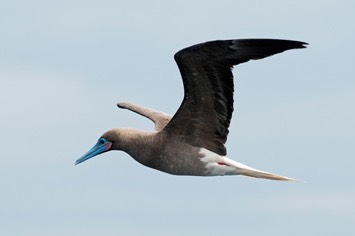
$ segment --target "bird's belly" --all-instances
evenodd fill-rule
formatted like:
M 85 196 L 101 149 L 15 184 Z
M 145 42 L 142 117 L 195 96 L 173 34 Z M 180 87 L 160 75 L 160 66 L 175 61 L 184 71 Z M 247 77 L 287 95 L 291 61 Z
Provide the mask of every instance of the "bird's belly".
M 228 158 L 217 154 L 204 148 L 199 148 L 196 150 L 194 150 L 189 153 L 185 152 L 183 154 L 178 152 L 174 153 L 165 154 L 163 153 L 157 157 L 156 156 L 151 158 L 146 162 L 142 164 L 148 167 L 165 172 L 170 174 L 177 175 L 205 176 L 212 176 L 233 175 L 237 174 L 235 167 L 228 164 Z

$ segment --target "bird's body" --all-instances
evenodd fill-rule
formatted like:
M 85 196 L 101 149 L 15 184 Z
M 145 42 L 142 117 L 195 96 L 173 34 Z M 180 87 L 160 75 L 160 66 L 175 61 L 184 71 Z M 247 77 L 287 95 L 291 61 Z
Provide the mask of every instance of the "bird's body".
M 135 160 L 144 165 L 164 172 L 176 175 L 210 176 L 223 175 L 240 175 L 279 180 L 292 180 L 289 178 L 257 170 L 227 158 L 227 153 L 224 145 L 227 139 L 229 125 L 231 120 L 233 109 L 233 75 L 231 71 L 233 66 L 253 59 L 260 59 L 286 50 L 305 47 L 303 42 L 284 40 L 258 39 L 214 41 L 192 46 L 184 49 L 175 54 L 175 59 L 178 65 L 183 79 L 185 94 L 184 99 L 177 113 L 173 116 L 155 110 L 130 103 L 119 103 L 118 107 L 128 109 L 148 118 L 155 123 L 155 131 L 150 132 L 127 128 L 116 128 L 105 133 L 91 150 L 75 162 L 78 164 L 94 156 L 110 150 L 122 150 L 132 156 Z

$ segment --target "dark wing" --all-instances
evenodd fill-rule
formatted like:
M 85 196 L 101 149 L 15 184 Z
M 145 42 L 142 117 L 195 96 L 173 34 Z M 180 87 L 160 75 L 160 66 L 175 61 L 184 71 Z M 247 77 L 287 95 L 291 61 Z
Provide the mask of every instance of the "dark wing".
M 186 48 L 176 53 L 175 58 L 183 79 L 185 95 L 181 105 L 177 112 L 172 119 L 163 130 L 166 133 L 173 136 L 182 141 L 198 147 L 202 147 L 221 155 L 226 155 L 226 149 L 224 145 L 227 139 L 228 132 L 233 110 L 233 78 L 232 69 L 234 65 L 246 62 L 252 59 L 261 59 L 290 49 L 305 48 L 306 43 L 296 41 L 265 39 L 244 39 L 240 40 L 211 41 Z

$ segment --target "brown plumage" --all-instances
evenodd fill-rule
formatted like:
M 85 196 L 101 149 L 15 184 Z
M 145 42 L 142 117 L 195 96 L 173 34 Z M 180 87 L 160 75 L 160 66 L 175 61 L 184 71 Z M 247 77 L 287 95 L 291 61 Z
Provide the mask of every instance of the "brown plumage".
M 134 104 L 128 103 L 118 103 L 118 107 L 131 110 L 148 118 L 155 123 L 155 132 L 145 132 L 133 129 L 114 129 L 107 132 L 101 137 L 95 147 L 77 161 L 77 164 L 103 152 L 111 150 L 122 150 L 128 153 L 136 160 L 146 166 L 172 174 L 183 175 L 230 175 L 239 174 L 261 178 L 284 180 L 290 180 L 289 178 L 276 175 L 254 169 L 227 158 L 226 143 L 233 111 L 233 77 L 232 70 L 233 66 L 252 60 L 261 59 L 290 49 L 305 48 L 306 43 L 297 41 L 266 39 L 244 39 L 238 40 L 212 41 L 192 46 L 184 49 L 174 55 L 183 80 L 185 93 L 181 106 L 173 117 L 167 114 Z
M 196 45 L 182 50 L 175 54 L 175 58 L 181 73 L 184 84 L 185 96 L 180 108 L 166 128 L 166 130 L 175 134 L 183 137 L 184 141 L 200 147 L 206 148 L 220 155 L 226 155 L 226 149 L 224 145 L 227 139 L 228 131 L 233 110 L 233 94 L 234 90 L 232 70 L 233 66 L 247 61 L 253 59 L 259 59 L 279 53 L 289 49 L 300 48 L 304 48 L 304 43 L 295 41 L 281 40 L 257 39 L 247 39 L 243 40 L 238 40 L 216 41 Z

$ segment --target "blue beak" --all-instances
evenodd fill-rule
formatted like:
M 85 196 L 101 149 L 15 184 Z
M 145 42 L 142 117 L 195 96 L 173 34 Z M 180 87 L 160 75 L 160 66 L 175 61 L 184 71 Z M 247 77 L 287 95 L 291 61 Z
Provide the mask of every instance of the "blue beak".
M 112 143 L 111 142 L 107 142 L 103 143 L 97 142 L 97 144 L 75 162 L 75 165 L 77 165 L 95 156 L 110 150 Z

